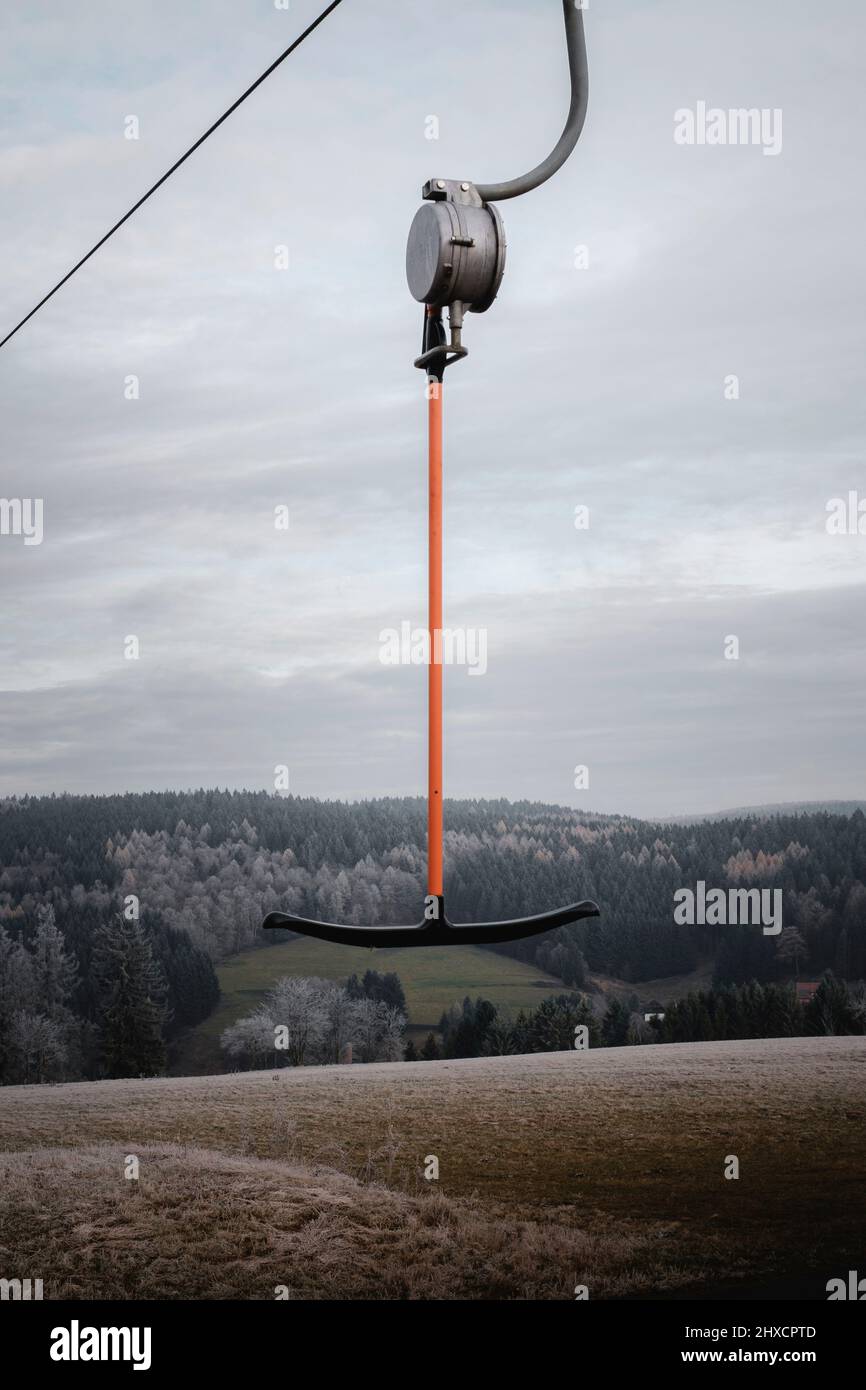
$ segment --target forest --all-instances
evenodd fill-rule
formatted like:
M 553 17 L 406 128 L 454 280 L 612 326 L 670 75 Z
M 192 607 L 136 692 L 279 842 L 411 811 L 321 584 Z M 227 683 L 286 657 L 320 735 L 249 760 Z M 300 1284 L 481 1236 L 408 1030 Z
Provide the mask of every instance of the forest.
M 424 802 L 389 798 L 351 805 L 256 792 L 200 790 L 107 796 L 22 797 L 0 801 L 0 1080 L 57 1075 L 113 1075 L 157 1072 L 173 1035 L 208 1016 L 219 997 L 214 965 L 240 951 L 267 943 L 259 922 L 274 907 L 357 925 L 419 920 L 426 866 Z M 715 988 L 819 978 L 826 970 L 849 982 L 866 978 L 866 818 L 860 808 L 852 813 L 743 814 L 682 825 L 592 814 L 532 803 L 489 800 L 446 803 L 447 909 L 456 922 L 528 915 L 588 896 L 599 902 L 601 917 L 499 948 L 579 989 L 592 972 L 633 983 L 685 974 L 710 961 Z M 673 893 L 700 880 L 715 887 L 762 887 L 782 890 L 784 928 L 777 937 L 752 928 L 676 925 L 673 916 Z M 35 962 L 52 959 L 53 1002 L 46 1001 Z
M 606 1002 L 583 993 L 550 995 L 534 1009 L 520 1010 L 515 1017 L 483 998 L 467 998 L 443 1013 L 436 1032 L 431 1031 L 419 1049 L 413 1039 L 404 1040 L 405 1013 L 400 1006 L 402 989 L 397 975 L 383 976 L 369 970 L 361 982 L 353 975 L 343 987 L 334 981 L 288 977 L 278 980 L 260 1007 L 225 1030 L 221 1042 L 228 1066 L 233 1069 L 329 1064 L 347 1060 L 346 1047 L 353 1062 L 404 1060 L 408 1062 L 682 1042 L 705 1042 L 760 1038 L 860 1035 L 866 1034 L 866 992 L 863 985 L 850 986 L 826 971 L 808 1002 L 802 1004 L 792 983 L 750 984 L 693 992 L 671 1003 L 665 1012 L 644 1016 L 637 995 L 627 1000 L 613 994 Z
M 688 994 L 648 1020 L 641 1013 L 636 995 L 629 1001 L 613 995 L 602 1010 L 594 1008 L 592 997 L 584 995 L 549 996 L 534 1010 L 520 1011 L 515 1019 L 504 1015 L 488 1000 L 465 998 L 461 1007 L 454 1006 L 441 1018 L 437 1035 L 432 1032 L 418 1051 L 410 1038 L 404 1054 L 407 1061 L 560 1051 L 576 1047 L 576 1029 L 584 1030 L 584 1047 L 618 1047 L 657 1043 L 725 1041 L 737 1039 L 856 1035 L 866 1034 L 866 994 L 862 985 L 850 986 L 826 971 L 807 1004 L 800 1003 L 793 985 L 776 983 L 729 986 Z

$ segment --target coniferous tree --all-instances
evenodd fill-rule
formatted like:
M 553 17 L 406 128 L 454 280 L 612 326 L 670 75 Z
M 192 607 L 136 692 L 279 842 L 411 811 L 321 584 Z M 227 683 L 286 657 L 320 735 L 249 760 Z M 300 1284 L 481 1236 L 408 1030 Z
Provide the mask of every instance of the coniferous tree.
M 37 909 L 37 922 L 30 948 L 37 1013 L 30 1016 L 28 1024 L 20 1023 L 16 1033 L 21 1041 L 22 1066 L 33 1080 L 65 1079 L 80 1076 L 87 1047 L 87 1025 L 73 1012 L 72 1003 L 79 977 L 76 959 L 68 950 L 65 936 L 58 926 L 53 905 L 46 905 Z
M 0 922 L 0 1081 L 14 1080 L 18 1054 L 15 1036 L 18 1026 L 16 1021 L 21 1014 L 35 1012 L 37 1008 L 37 999 L 32 959 L 20 941 L 13 941 Z
M 617 997 L 613 997 L 608 1005 L 601 1024 L 601 1031 L 605 1046 L 622 1046 L 626 1044 L 630 1020 L 629 1010 Z
M 563 995 L 546 999 L 526 1017 L 522 1027 L 518 1019 L 518 1028 L 521 1039 L 521 1051 L 540 1052 L 573 1050 L 575 1045 L 576 1029 L 581 1026 L 587 1027 L 589 1046 L 597 1046 L 601 1041 L 600 1029 L 591 1006 L 584 997 Z
M 100 928 L 94 941 L 93 966 L 98 984 L 103 1067 L 108 1076 L 115 1077 L 158 1074 L 164 1069 L 166 1058 L 163 1030 L 166 1019 L 164 978 L 154 960 L 150 941 L 140 922 L 120 917 Z
M 438 1042 L 434 1033 L 430 1032 L 421 1049 L 420 1055 L 422 1060 L 438 1060 L 441 1054 Z
M 65 1025 L 70 1019 L 70 1002 L 78 980 L 77 964 L 74 957 L 67 951 L 65 939 L 57 924 L 53 905 L 38 908 L 36 930 L 31 951 L 34 983 L 40 1011 L 52 1021 Z
M 862 1035 L 866 1030 L 866 1007 L 862 994 L 853 995 L 843 981 L 837 980 L 829 970 L 822 978 L 817 990 L 805 1009 L 806 1031 L 813 1035 Z

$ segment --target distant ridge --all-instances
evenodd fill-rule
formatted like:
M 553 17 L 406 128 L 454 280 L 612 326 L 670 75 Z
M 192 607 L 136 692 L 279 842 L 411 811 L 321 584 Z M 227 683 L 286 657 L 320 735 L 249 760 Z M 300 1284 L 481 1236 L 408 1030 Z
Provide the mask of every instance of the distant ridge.
M 798 801 L 731 808 L 714 812 L 677 816 L 664 816 L 659 819 L 659 823 L 687 825 L 710 821 L 745 819 L 768 819 L 779 816 L 826 813 L 833 815 L 851 816 L 858 811 L 866 814 L 866 800 L 835 800 L 817 801 Z

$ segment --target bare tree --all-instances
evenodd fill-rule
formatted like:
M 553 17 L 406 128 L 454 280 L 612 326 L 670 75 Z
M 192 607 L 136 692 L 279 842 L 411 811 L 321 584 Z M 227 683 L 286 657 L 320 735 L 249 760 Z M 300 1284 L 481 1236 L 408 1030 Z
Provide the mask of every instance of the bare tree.
M 401 1060 L 403 1049 L 403 1035 L 407 1019 L 398 1009 L 383 1002 L 364 999 L 356 1002 L 355 1036 L 353 1040 L 357 1047 L 357 1054 L 361 1062 L 390 1061 Z
M 273 1017 L 267 1008 L 263 1007 L 254 1013 L 240 1020 L 223 1031 L 220 1041 L 221 1046 L 231 1060 L 240 1064 L 265 1065 L 269 1058 L 273 1061 L 276 1053 L 275 1026 Z
M 352 999 L 345 988 L 341 986 L 335 986 L 324 992 L 322 1001 L 325 1017 L 319 1055 L 324 1063 L 338 1063 L 347 1045 L 354 1043 L 357 1017 L 357 1001 Z
M 333 981 L 311 978 L 283 977 L 275 986 L 259 1010 L 224 1030 L 220 1044 L 231 1059 L 240 1063 L 262 1064 L 273 1054 L 295 1066 L 338 1062 L 346 1047 L 351 1043 L 357 1059 L 362 1062 L 398 1060 L 402 1059 L 406 1019 L 404 1014 L 392 1005 L 367 998 L 354 999 L 346 988 Z
M 13 1062 L 13 1070 L 19 1080 L 27 1084 L 35 1082 L 41 1083 L 51 1079 L 61 1073 L 67 1056 L 61 1027 L 45 1015 L 25 1010 L 18 1010 L 12 1017 L 9 1033 L 9 1047 Z
M 267 1000 L 268 1008 L 276 1026 L 281 1030 L 278 1045 L 292 1066 L 303 1066 L 322 1045 L 328 1022 L 324 996 L 326 989 L 333 989 L 333 985 L 320 979 L 284 977 L 278 981 Z

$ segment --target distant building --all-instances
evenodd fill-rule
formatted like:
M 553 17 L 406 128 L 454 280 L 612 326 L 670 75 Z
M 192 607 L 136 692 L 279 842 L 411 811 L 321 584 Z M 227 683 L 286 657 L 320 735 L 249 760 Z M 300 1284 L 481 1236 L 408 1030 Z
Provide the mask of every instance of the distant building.
M 663 1020 L 665 1016 L 665 1011 L 664 1006 L 657 998 L 653 998 L 646 1002 L 645 1006 L 646 1012 L 643 1013 L 644 1021 L 648 1023 L 654 1020 Z
M 795 986 L 797 999 L 799 1003 L 804 1005 L 809 1003 L 814 996 L 819 986 L 819 982 L 797 982 Z

